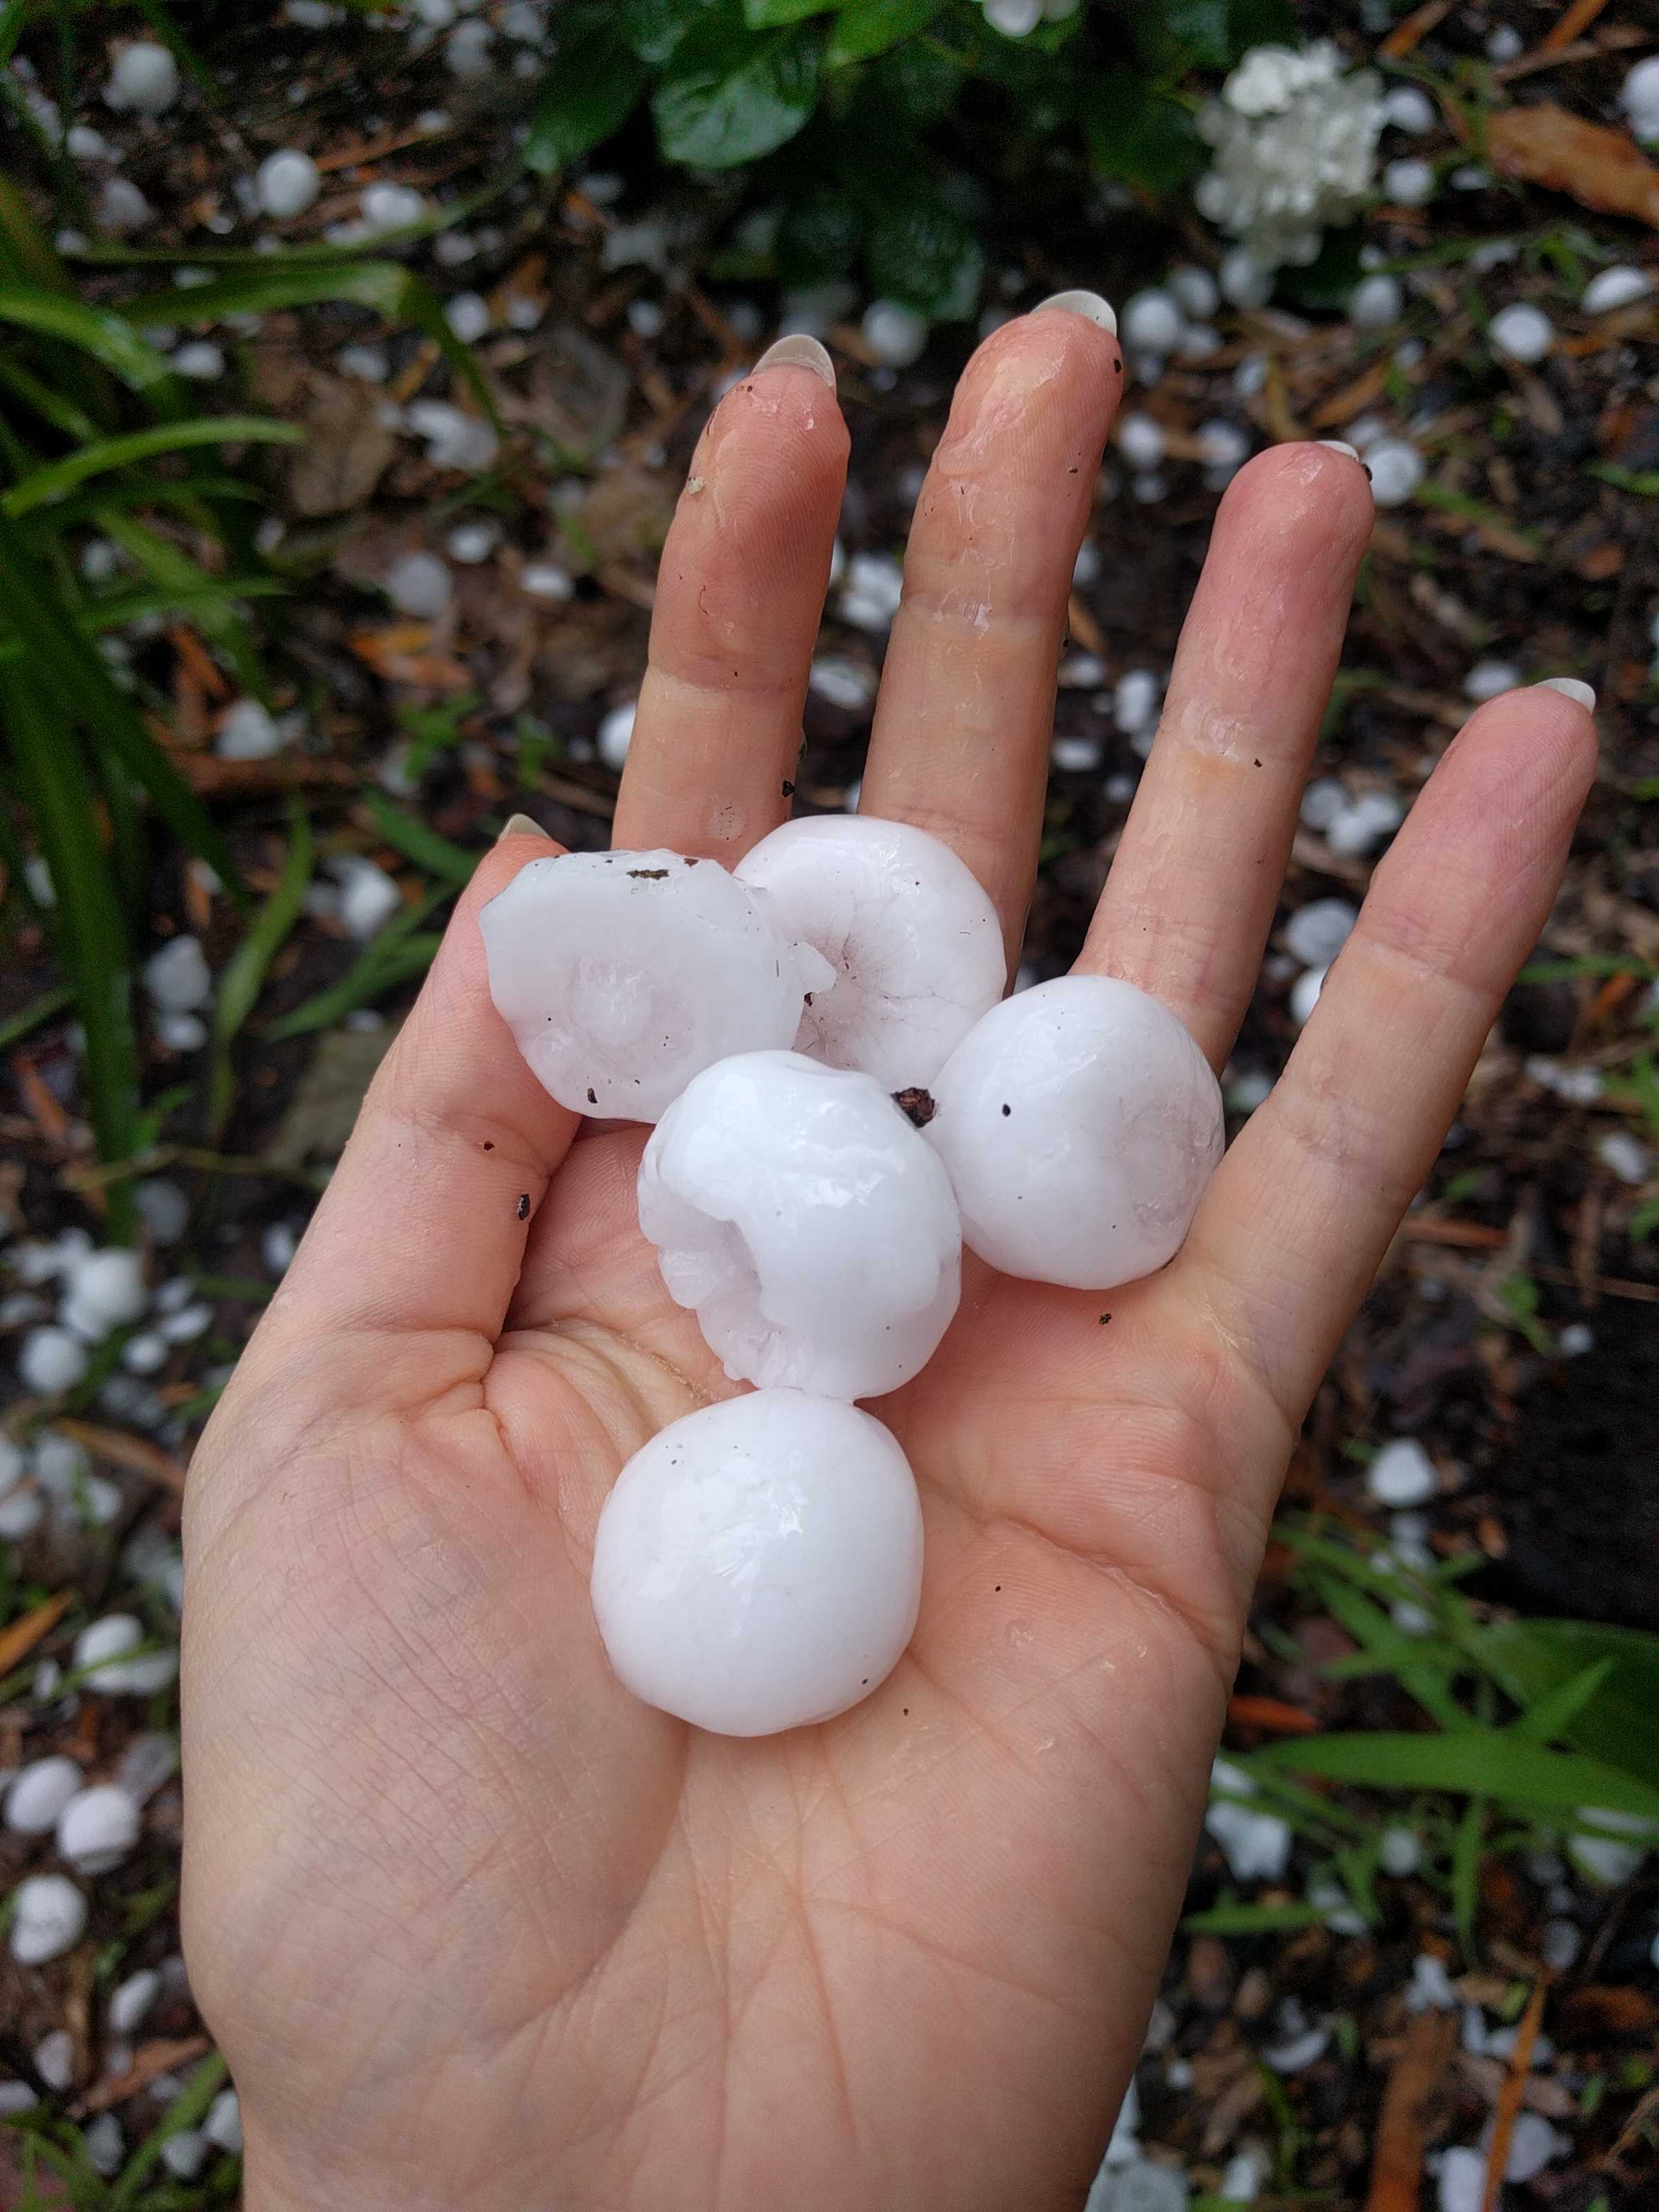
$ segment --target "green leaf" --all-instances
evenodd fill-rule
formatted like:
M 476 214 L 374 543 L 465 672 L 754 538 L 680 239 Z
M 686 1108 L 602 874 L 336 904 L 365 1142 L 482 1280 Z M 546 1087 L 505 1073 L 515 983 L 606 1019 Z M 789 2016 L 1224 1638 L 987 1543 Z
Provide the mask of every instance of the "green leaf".
M 652 103 L 660 149 L 666 160 L 697 167 L 724 169 L 755 160 L 785 143 L 804 126 L 817 100 L 820 46 L 810 29 L 786 29 L 755 36 L 735 28 L 726 18 L 712 17 L 696 25 L 676 48 L 669 70 L 657 88 Z
M 1571 1740 L 1570 1723 L 1601 1689 L 1616 1662 L 1606 1656 L 1546 1694 L 1512 1722 L 1510 1732 L 1518 1740 L 1543 1744 Z
M 1185 1916 L 1180 1923 L 1183 1933 L 1212 1933 L 1220 1936 L 1247 1936 L 1296 1930 L 1319 1925 L 1324 1917 L 1320 1909 L 1303 1904 L 1270 1905 L 1250 1904 L 1219 1906 Z
M 851 197 L 823 186 L 784 209 L 775 244 L 775 265 L 781 282 L 792 284 L 812 284 L 846 276 L 855 262 L 865 219 Z
M 198 2124 L 226 2079 L 228 2066 L 222 2055 L 216 2051 L 204 2057 L 193 2070 L 179 2096 L 167 2106 L 164 2117 L 128 2163 L 110 2191 L 107 2201 L 111 2212 L 125 2212 L 137 2203 L 143 2181 L 159 2160 L 164 2145 L 175 2136 Z
M 84 447 L 31 473 L 0 497 L 0 508 L 13 520 L 58 497 L 92 477 L 168 453 L 216 443 L 238 441 L 292 444 L 302 441 L 304 434 L 298 427 L 263 417 L 225 416 L 157 424 Z
M 246 691 L 268 704 L 268 689 L 257 643 L 234 602 L 237 599 L 286 592 L 288 586 L 274 578 L 228 579 L 210 574 L 164 534 L 113 507 L 99 511 L 98 527 L 125 548 L 174 605 L 187 607 L 201 632 L 222 652 Z
M 442 940 L 438 933 L 421 930 L 418 925 L 453 894 L 450 886 L 445 884 L 389 921 L 368 945 L 346 975 L 269 1026 L 264 1034 L 273 1042 L 334 1025 L 346 1015 L 403 982 L 426 973 Z
M 1207 156 L 1188 110 L 1160 94 L 1140 76 L 1122 72 L 1104 74 L 1097 81 L 1084 113 L 1085 133 L 1091 166 L 1097 173 L 1156 193 L 1170 192 L 1203 168 Z
M 451 841 L 377 791 L 364 793 L 364 804 L 384 839 L 427 872 L 460 889 L 469 882 L 481 856 Z
M 866 265 L 874 290 L 940 321 L 968 319 L 977 307 L 983 272 L 983 256 L 976 238 L 959 216 L 933 192 L 921 192 L 885 210 L 874 223 L 866 251 Z
M 1659 1710 L 1659 1636 L 1629 1628 L 1570 1620 L 1542 1619 L 1492 1625 L 1480 1631 L 1472 1652 L 1516 1703 L 1529 1709 L 1583 1678 L 1585 1671 L 1607 1662 L 1609 1670 L 1591 1697 L 1563 1724 L 1560 1733 L 1577 1750 L 1627 1771 L 1659 1790 L 1659 1737 L 1653 1717 Z
M 1486 1805 L 1484 1797 L 1470 1796 L 1454 1838 L 1450 1868 L 1451 1896 L 1459 1935 L 1467 1955 L 1474 1956 L 1481 1856 L 1486 1834 Z
M 880 55 L 926 27 L 939 14 L 944 0 L 854 0 L 839 13 L 832 29 L 825 58 L 826 66 L 833 70 Z
M 560 46 L 533 112 L 522 155 L 527 167 L 539 174 L 555 174 L 608 138 L 623 124 L 645 88 L 646 68 L 610 27 L 600 27 L 592 35 Z
M 1231 48 L 1230 60 L 1236 60 L 1255 46 L 1272 43 L 1297 45 L 1301 36 L 1296 15 L 1290 0 L 1228 0 L 1228 33 Z
M 8 1050 L 70 1003 L 71 995 L 68 990 L 59 988 L 42 994 L 0 1023 L 0 1050 Z
M 742 0 L 745 22 L 753 29 L 766 29 L 793 23 L 815 15 L 829 12 L 836 4 L 836 0 Z
M 308 818 L 297 799 L 290 803 L 290 842 L 279 878 L 220 977 L 214 1006 L 208 1116 L 210 1143 L 216 1143 L 228 1117 L 234 1097 L 231 1045 L 253 1007 L 271 964 L 301 914 L 312 877 L 313 848 Z
M 623 40 L 640 60 L 658 68 L 671 58 L 698 17 L 726 9 L 728 0 L 623 0 L 617 16 Z
M 1506 1731 L 1473 1729 L 1440 1734 L 1352 1733 L 1286 1741 L 1243 1758 L 1238 1763 L 1252 1772 L 1288 1771 L 1388 1790 L 1424 1790 L 1492 1796 L 1505 1803 L 1566 1811 L 1593 1804 L 1659 1820 L 1659 1787 L 1638 1779 L 1625 1769 L 1602 1760 L 1520 1743 Z

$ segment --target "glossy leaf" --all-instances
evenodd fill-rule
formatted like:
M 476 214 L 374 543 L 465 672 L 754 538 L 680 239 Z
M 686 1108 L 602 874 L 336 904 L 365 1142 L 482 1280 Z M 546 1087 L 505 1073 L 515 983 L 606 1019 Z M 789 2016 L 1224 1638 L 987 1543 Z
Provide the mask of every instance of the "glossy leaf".
M 696 167 L 722 168 L 744 164 L 774 150 L 796 135 L 811 115 L 817 97 L 820 48 L 810 27 L 753 35 L 722 16 L 713 16 L 696 26 L 679 44 L 651 103 L 664 158 Z
M 624 122 L 643 91 L 646 81 L 645 64 L 626 47 L 615 30 L 605 26 L 586 37 L 562 43 L 532 114 L 522 154 L 526 166 L 541 175 L 556 173 L 610 137 Z
M 836 15 L 825 56 L 826 66 L 834 69 L 879 56 L 922 29 L 939 13 L 944 0 L 854 0 Z

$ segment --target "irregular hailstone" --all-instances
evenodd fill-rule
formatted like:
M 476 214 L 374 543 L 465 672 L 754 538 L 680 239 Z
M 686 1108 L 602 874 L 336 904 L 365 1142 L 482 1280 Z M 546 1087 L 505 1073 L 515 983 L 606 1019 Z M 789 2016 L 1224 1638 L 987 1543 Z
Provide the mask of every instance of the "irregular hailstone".
M 870 1693 L 889 1674 L 912 1636 L 921 1589 L 922 1524 L 915 1484 L 901 1449 L 881 1423 L 847 1403 L 769 1389 L 713 1405 L 669 1425 L 629 1461 L 605 1504 L 596 1532 L 591 1585 L 594 1613 L 613 1670 L 645 1702 L 718 1734 L 757 1736 L 831 1718 Z
M 15 1833 L 33 1836 L 48 1833 L 53 1829 L 63 1809 L 82 1788 L 84 1778 L 81 1768 L 67 1756 L 41 1758 L 23 1767 L 13 1778 L 4 1800 L 4 1826 Z
M 73 1663 L 76 1671 L 85 1671 L 88 1687 L 108 1694 L 150 1695 L 172 1682 L 178 1671 L 178 1654 L 166 1648 L 129 1658 L 147 1639 L 143 1624 L 132 1614 L 117 1613 L 100 1618 L 80 1632 L 74 1647 Z
M 68 1273 L 64 1321 L 77 1334 L 95 1342 L 115 1328 L 137 1320 L 149 1304 L 149 1294 L 144 1282 L 142 1256 L 128 1248 L 111 1247 L 94 1252 L 75 1264 Z
M 916 1374 L 933 1354 L 956 1311 L 960 1291 L 960 1223 L 946 1172 L 904 1114 L 870 1076 L 819 1065 L 797 1053 L 770 1050 L 727 1059 L 698 1074 L 665 1113 L 641 1158 L 638 1192 L 641 1227 L 657 1249 L 664 1281 L 678 1304 L 696 1310 L 702 1331 L 732 1379 L 844 1398 L 882 1395 Z
M 76 1870 L 88 1876 L 108 1871 L 125 1858 L 137 1841 L 140 1824 L 137 1807 L 123 1790 L 111 1784 L 82 1790 L 65 1804 L 56 1826 L 56 1842 L 59 1855 Z
M 810 946 L 792 943 L 775 922 L 769 901 L 714 863 L 659 851 L 569 854 L 532 860 L 481 913 L 491 995 L 538 1081 L 569 1109 L 653 1122 L 701 1071 L 731 1054 L 788 1047 L 798 1030 L 805 997 L 831 987 L 834 971 Z
M 945 1163 L 962 1212 L 963 1242 L 995 1267 L 1020 1278 L 1103 1290 L 1140 1278 L 1164 1266 L 1180 1247 L 1224 1144 L 1220 1087 L 1195 1042 L 1172 1012 L 1134 986 L 1116 979 L 1074 974 L 1039 985 L 995 1006 L 971 1030 L 931 1085 L 937 1111 L 924 1133 Z
M 795 1043 L 797 1050 L 835 1067 L 861 1069 L 889 1090 L 927 1085 L 968 1030 L 1003 994 L 1007 970 L 1000 926 L 991 902 L 967 866 L 943 842 L 915 826 L 862 815 L 825 816 L 789 821 L 753 847 L 734 871 L 739 881 L 768 893 L 784 933 L 814 948 L 836 973 L 833 991 L 808 1001 Z

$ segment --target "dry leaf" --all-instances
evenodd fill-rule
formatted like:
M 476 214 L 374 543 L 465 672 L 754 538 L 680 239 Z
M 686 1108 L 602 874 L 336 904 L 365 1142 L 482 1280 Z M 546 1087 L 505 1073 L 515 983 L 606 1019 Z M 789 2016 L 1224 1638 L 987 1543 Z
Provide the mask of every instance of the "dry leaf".
M 348 642 L 352 652 L 386 679 L 443 693 L 469 689 L 472 678 L 465 666 L 452 656 L 430 649 L 431 629 L 425 623 L 402 622 L 378 629 L 360 629 L 350 634 Z
M 58 1622 L 70 1604 L 70 1593 L 64 1592 L 46 1600 L 0 1633 L 0 1676 L 9 1673 Z
M 360 507 L 371 495 L 398 447 L 394 434 L 380 419 L 385 398 L 376 387 L 350 380 L 314 377 L 311 399 L 303 419 L 304 442 L 295 448 L 289 474 L 289 494 L 293 507 L 301 516 L 318 517 L 345 513 Z
M 1659 228 L 1659 170 L 1642 154 L 1626 133 L 1589 122 L 1552 104 L 1541 104 L 1498 112 L 1488 121 L 1488 155 L 1493 167 L 1503 174 L 1565 192 L 1591 210 L 1629 216 Z

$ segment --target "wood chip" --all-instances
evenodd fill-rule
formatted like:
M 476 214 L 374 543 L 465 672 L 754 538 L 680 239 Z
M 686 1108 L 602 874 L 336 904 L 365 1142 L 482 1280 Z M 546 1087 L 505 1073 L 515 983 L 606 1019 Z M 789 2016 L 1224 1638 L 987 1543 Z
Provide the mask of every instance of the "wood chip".
M 1659 228 L 1659 170 L 1642 154 L 1627 134 L 1589 121 L 1553 104 L 1544 103 L 1496 112 L 1488 119 L 1488 153 L 1492 167 L 1501 174 L 1568 194 L 1582 205 L 1602 212 L 1626 216 Z
M 131 2067 L 122 2075 L 97 2083 L 70 2108 L 70 2116 L 76 2119 L 125 2103 L 159 2075 L 204 2057 L 211 2047 L 208 2037 L 197 2034 L 189 2038 L 153 2040 L 140 2047 Z
M 83 1444 L 89 1450 L 113 1464 L 143 1476 L 178 1494 L 183 1495 L 186 1470 L 178 1460 L 148 1440 L 127 1432 L 73 1419 L 60 1419 L 55 1425 L 58 1431 Z
M 0 1632 L 0 1676 L 13 1670 L 60 1620 L 70 1604 L 70 1594 L 64 1592 L 47 1599 Z
M 1365 2212 L 1418 2212 L 1426 2138 L 1457 2045 L 1458 2014 L 1431 2008 L 1413 2015 L 1390 2074 L 1379 2118 Z
M 1378 51 L 1380 56 L 1398 58 L 1409 53 L 1450 11 L 1453 0 L 1425 0 L 1425 4 L 1420 6 L 1401 21 L 1381 45 Z

